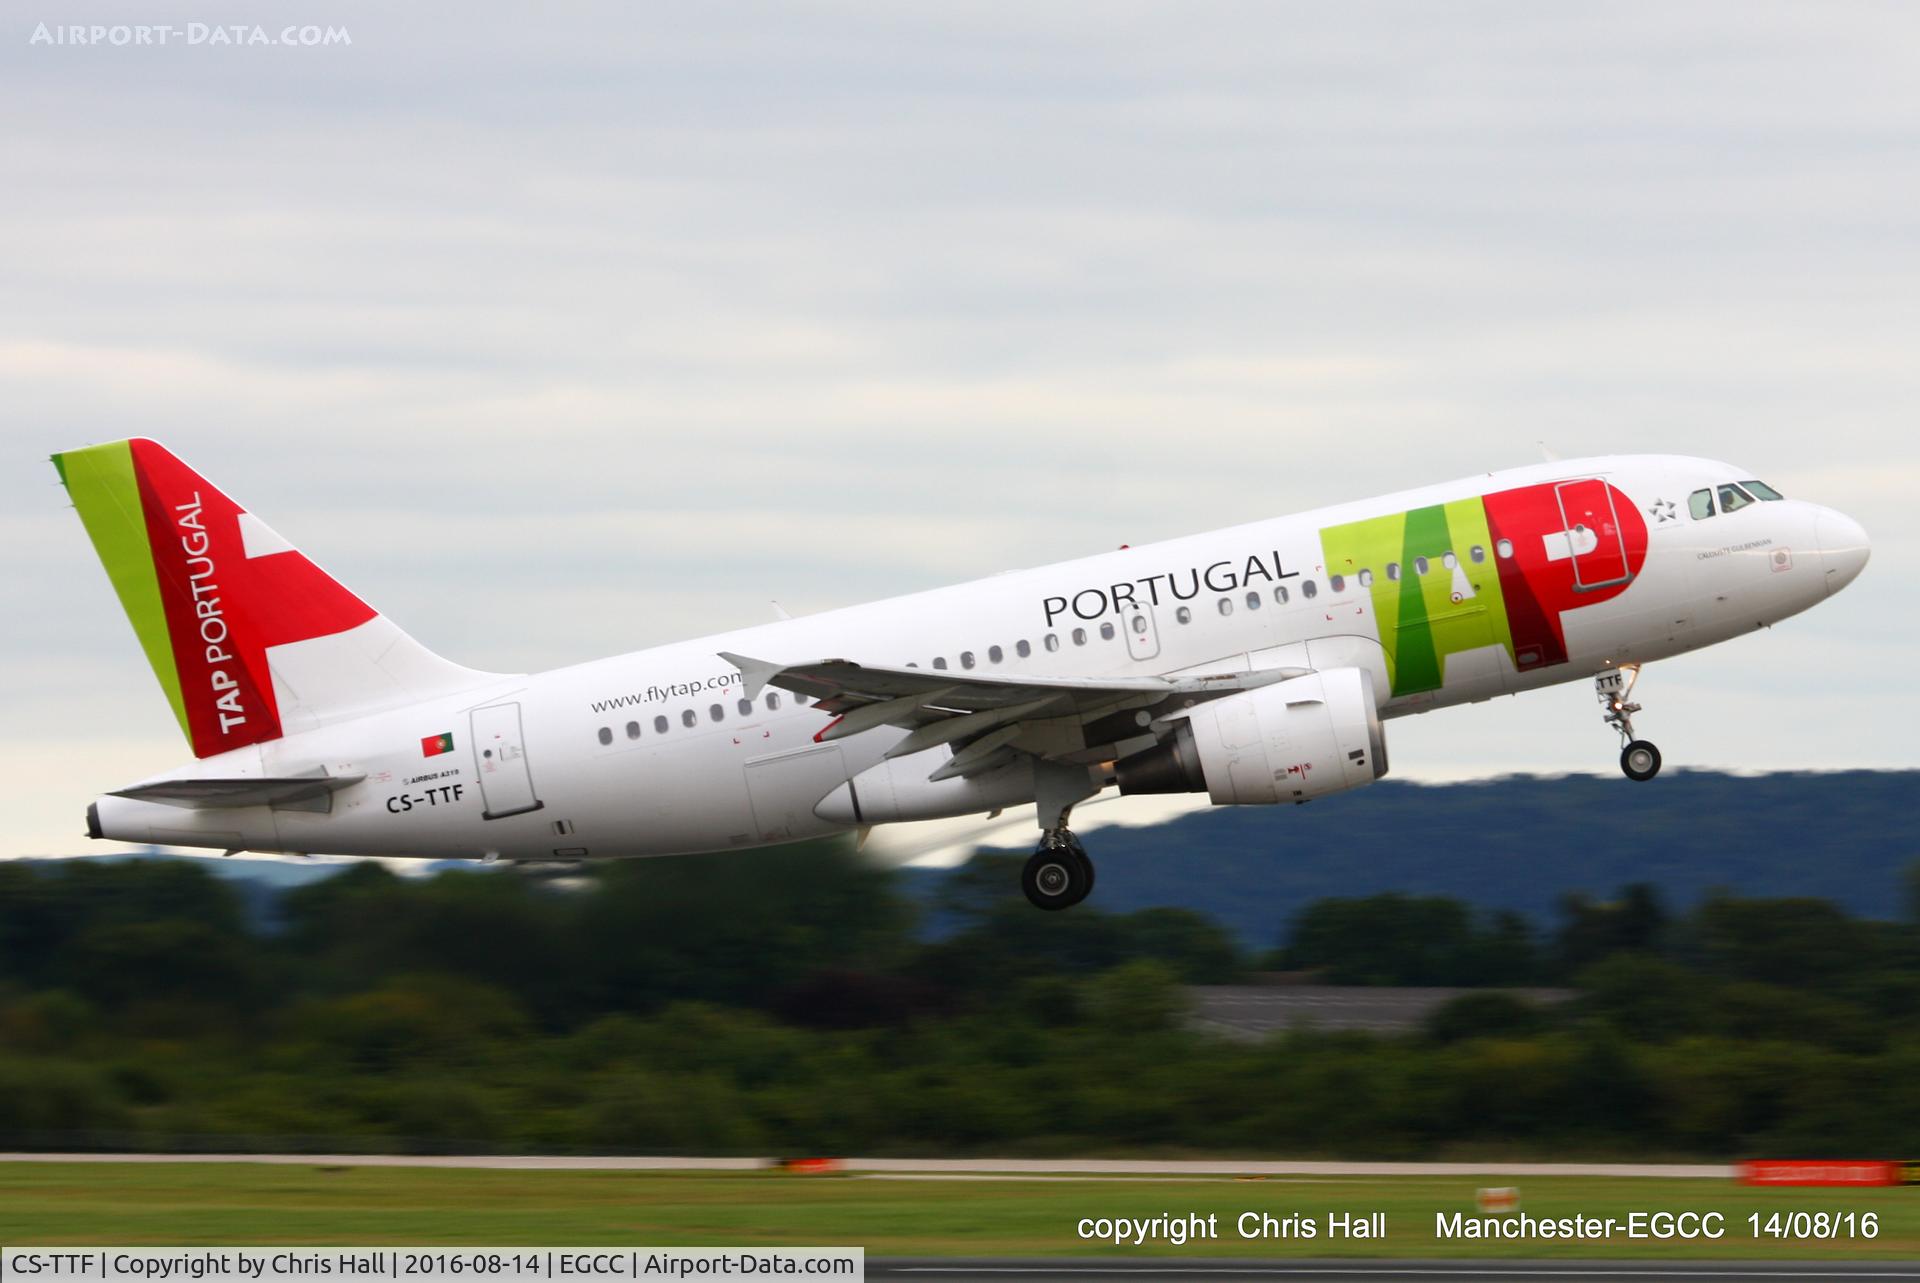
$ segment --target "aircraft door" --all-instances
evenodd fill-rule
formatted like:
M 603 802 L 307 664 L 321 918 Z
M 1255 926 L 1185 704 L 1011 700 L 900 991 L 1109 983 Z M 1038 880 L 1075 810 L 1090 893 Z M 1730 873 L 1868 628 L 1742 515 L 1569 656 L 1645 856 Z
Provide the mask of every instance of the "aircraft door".
M 1571 557 L 1574 573 L 1574 592 L 1585 592 L 1625 584 L 1631 579 L 1622 529 L 1610 486 L 1600 479 L 1587 479 L 1558 483 L 1555 490 L 1562 521 L 1562 532 L 1550 536 L 1549 560 L 1557 553 Z M 1564 549 L 1557 546 L 1564 539 Z
M 520 704 L 515 702 L 485 706 L 472 711 L 471 724 L 476 766 L 483 799 L 483 819 L 491 820 L 541 809 L 544 804 L 535 795 L 524 742 Z
M 1142 603 L 1130 602 L 1122 609 L 1122 623 L 1130 656 L 1136 660 L 1152 659 L 1159 654 L 1160 645 L 1158 640 L 1157 623 L 1151 606 Z

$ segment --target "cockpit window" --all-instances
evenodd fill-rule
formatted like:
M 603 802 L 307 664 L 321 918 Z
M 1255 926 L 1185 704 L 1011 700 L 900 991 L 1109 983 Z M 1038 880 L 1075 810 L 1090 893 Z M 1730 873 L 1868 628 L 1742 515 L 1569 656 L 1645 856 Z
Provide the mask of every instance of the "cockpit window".
M 1692 519 L 1703 520 L 1715 515 L 1712 493 L 1711 489 L 1701 489 L 1692 493 L 1689 498 L 1689 508 Z
M 1784 496 L 1770 486 L 1756 480 L 1745 480 L 1741 484 L 1745 489 L 1759 499 L 1765 501 L 1776 501 L 1783 500 Z
M 1717 487 L 1718 500 L 1720 509 L 1723 513 L 1732 513 L 1754 502 L 1753 498 L 1736 484 L 1724 484 Z

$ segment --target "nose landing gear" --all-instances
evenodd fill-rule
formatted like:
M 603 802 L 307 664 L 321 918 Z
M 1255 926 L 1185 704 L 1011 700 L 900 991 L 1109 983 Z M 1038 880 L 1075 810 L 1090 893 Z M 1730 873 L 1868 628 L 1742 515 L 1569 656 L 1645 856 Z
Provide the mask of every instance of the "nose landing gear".
M 1631 716 L 1642 709 L 1642 705 L 1629 701 L 1640 672 L 1639 664 L 1628 664 L 1598 673 L 1595 678 L 1596 695 L 1604 710 L 1602 719 L 1620 735 L 1623 745 L 1620 757 L 1621 768 L 1627 778 L 1639 782 L 1651 780 L 1659 773 L 1662 763 L 1660 751 L 1652 742 L 1635 738 Z
M 1022 872 L 1022 890 L 1035 907 L 1048 911 L 1063 910 L 1079 903 L 1092 891 L 1095 879 L 1094 866 L 1077 837 L 1063 825 L 1046 831 Z

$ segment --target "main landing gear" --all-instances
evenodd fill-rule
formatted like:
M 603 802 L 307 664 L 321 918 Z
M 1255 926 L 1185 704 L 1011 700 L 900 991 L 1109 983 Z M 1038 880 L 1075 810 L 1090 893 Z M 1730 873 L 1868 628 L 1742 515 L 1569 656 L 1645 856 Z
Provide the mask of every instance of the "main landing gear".
M 1641 704 L 1629 702 L 1640 671 L 1639 664 L 1629 664 L 1597 674 L 1595 680 L 1596 694 L 1604 709 L 1603 720 L 1619 734 L 1623 745 L 1620 757 L 1621 770 L 1629 779 L 1640 782 L 1651 780 L 1660 772 L 1662 761 L 1660 751 L 1652 742 L 1635 738 L 1631 715 L 1642 710 Z
M 1048 911 L 1063 910 L 1079 903 L 1092 891 L 1095 880 L 1095 869 L 1077 837 L 1063 825 L 1046 831 L 1022 872 L 1022 890 L 1035 907 Z

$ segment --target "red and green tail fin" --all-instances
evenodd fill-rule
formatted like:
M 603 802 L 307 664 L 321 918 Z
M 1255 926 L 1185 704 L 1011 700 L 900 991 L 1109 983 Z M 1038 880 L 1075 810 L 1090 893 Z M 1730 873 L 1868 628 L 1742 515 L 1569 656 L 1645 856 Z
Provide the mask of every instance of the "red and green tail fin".
M 286 732 L 467 684 L 483 677 L 433 656 L 229 497 L 153 440 L 134 439 L 54 455 L 56 467 L 195 755 L 202 757 L 278 738 Z

